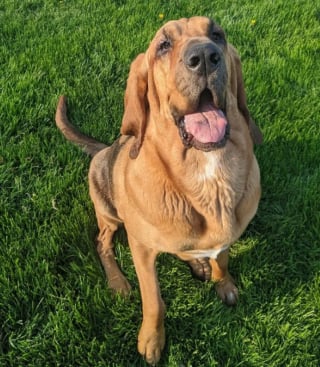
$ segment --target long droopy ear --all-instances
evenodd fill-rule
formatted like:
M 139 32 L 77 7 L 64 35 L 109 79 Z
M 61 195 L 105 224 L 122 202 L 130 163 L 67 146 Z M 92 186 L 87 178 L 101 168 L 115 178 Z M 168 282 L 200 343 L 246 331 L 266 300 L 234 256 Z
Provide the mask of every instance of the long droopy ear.
M 143 140 L 146 127 L 148 106 L 147 97 L 147 90 L 148 70 L 146 62 L 145 54 L 139 54 L 131 65 L 125 93 L 125 106 L 123 120 L 122 118 L 121 134 L 134 136 L 135 140 L 130 151 L 130 158 L 134 159 L 138 156 Z
M 255 144 L 262 144 L 263 140 L 263 136 L 261 131 L 255 123 L 251 117 L 247 105 L 246 96 L 244 86 L 241 63 L 239 55 L 235 48 L 229 44 L 228 46 L 231 59 L 231 88 L 232 92 L 237 99 L 238 105 L 239 110 L 241 111 L 247 122 L 252 139 Z

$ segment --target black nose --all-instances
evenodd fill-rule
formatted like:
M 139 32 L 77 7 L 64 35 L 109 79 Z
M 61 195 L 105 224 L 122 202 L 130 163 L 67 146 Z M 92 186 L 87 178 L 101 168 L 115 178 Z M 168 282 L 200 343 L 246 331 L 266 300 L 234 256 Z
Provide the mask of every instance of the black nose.
M 218 47 L 211 43 L 198 43 L 190 46 L 186 51 L 184 57 L 184 62 L 186 66 L 190 71 L 195 72 L 199 74 L 204 74 L 208 75 L 213 72 L 217 69 L 220 63 L 221 59 L 221 52 Z

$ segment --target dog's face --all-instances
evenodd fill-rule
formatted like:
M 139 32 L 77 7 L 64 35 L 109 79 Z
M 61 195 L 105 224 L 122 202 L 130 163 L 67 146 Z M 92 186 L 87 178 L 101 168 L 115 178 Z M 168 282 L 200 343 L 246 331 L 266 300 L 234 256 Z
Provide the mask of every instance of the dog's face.
M 210 91 L 211 97 L 218 108 L 225 108 L 225 92 L 227 80 L 227 72 L 224 54 L 226 46 L 226 42 L 225 35 L 221 28 L 208 19 L 197 17 L 189 20 L 185 19 L 170 22 L 158 31 L 148 50 L 149 59 L 153 60 L 153 78 L 158 92 L 164 96 L 159 100 L 168 100 L 171 112 L 179 116 L 192 113 L 198 109 L 202 95 L 206 91 Z
M 131 151 L 132 158 L 136 157 L 142 144 L 148 118 L 148 113 L 151 109 L 159 118 L 159 125 L 163 120 L 173 122 L 178 128 L 182 142 L 187 147 L 207 151 L 223 147 L 227 142 L 230 126 L 227 113 L 228 93 L 232 95 L 236 102 L 238 108 L 250 127 L 251 123 L 244 90 L 239 56 L 234 48 L 227 43 L 226 36 L 221 27 L 211 20 L 205 17 L 194 17 L 189 19 L 182 19 L 178 21 L 171 21 L 164 25 L 156 34 L 145 54 L 140 54 L 132 64 L 128 81 L 125 100 L 125 112 L 122 124 L 122 133 L 136 136 L 136 143 Z

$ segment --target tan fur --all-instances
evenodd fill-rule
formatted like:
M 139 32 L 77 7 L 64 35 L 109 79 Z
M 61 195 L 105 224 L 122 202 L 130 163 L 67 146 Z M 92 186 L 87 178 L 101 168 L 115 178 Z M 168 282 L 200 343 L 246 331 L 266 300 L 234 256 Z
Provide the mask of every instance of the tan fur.
M 172 113 L 184 115 L 195 111 L 205 82 L 194 73 L 190 73 L 182 61 L 193 43 L 215 42 L 209 39 L 208 32 L 213 22 L 201 16 L 168 23 L 157 32 L 146 53 L 140 55 L 132 62 L 125 97 L 125 110 L 121 131 L 123 135 L 117 143 L 98 152 L 92 160 L 89 173 L 90 195 L 94 204 L 100 233 L 98 239 L 98 251 L 107 274 L 109 287 L 126 294 L 131 287 L 118 267 L 113 254 L 112 235 L 123 222 L 128 235 L 128 240 L 140 285 L 143 310 L 143 320 L 138 339 L 138 350 L 150 364 L 157 363 L 165 343 L 164 322 L 165 307 L 160 294 L 155 265 L 156 256 L 162 252 L 174 254 L 193 265 L 203 264 L 206 273 L 211 268 L 211 279 L 215 281 L 218 294 L 227 304 L 234 304 L 239 296 L 228 270 L 228 251 L 224 249 L 239 238 L 256 212 L 260 196 L 260 183 L 259 168 L 253 152 L 253 142 L 261 142 L 262 134 L 250 117 L 246 102 L 240 59 L 234 47 L 227 43 L 219 46 L 223 60 L 220 76 L 213 75 L 215 86 L 211 95 L 216 105 L 224 101 L 227 119 L 230 125 L 230 137 L 224 147 L 208 152 L 192 148 L 188 149 L 183 145 Z M 68 130 L 64 101 L 60 102 L 56 117 L 59 127 Z M 165 37 L 170 38 L 172 44 L 169 52 L 159 56 L 159 45 Z M 206 258 L 195 264 L 194 251 L 216 254 L 211 259 Z M 86 145 L 76 139 L 77 144 Z M 223 251 L 218 254 L 220 247 Z

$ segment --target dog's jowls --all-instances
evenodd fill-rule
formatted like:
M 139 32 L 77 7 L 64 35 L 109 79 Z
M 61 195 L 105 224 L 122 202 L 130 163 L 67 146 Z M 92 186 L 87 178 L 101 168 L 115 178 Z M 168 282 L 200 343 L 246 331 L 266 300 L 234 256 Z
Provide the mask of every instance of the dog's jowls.
M 241 235 L 256 212 L 260 196 L 260 181 L 259 168 L 253 152 L 253 144 L 262 142 L 261 132 L 251 118 L 247 107 L 240 61 L 237 51 L 227 41 L 224 31 L 213 21 L 203 16 L 166 23 L 156 34 L 145 53 L 140 53 L 131 65 L 125 96 L 125 108 L 121 129 L 122 136 L 108 147 L 82 134 L 67 121 L 65 97 L 59 99 L 56 116 L 57 125 L 68 139 L 83 147 L 93 157 L 89 174 L 90 195 L 95 207 L 99 231 L 97 248 L 111 288 L 124 294 L 129 293 L 130 285 L 116 263 L 113 250 L 112 238 L 119 225 L 124 225 L 138 278 L 142 297 L 143 319 L 138 338 L 138 350 L 150 364 L 157 363 L 165 343 L 164 320 L 165 307 L 161 296 L 155 268 L 155 261 L 158 254 L 164 252 L 174 254 L 189 264 L 194 275 L 201 279 L 214 281 L 218 295 L 227 304 L 234 305 L 238 298 L 238 291 L 228 271 L 228 248 Z

